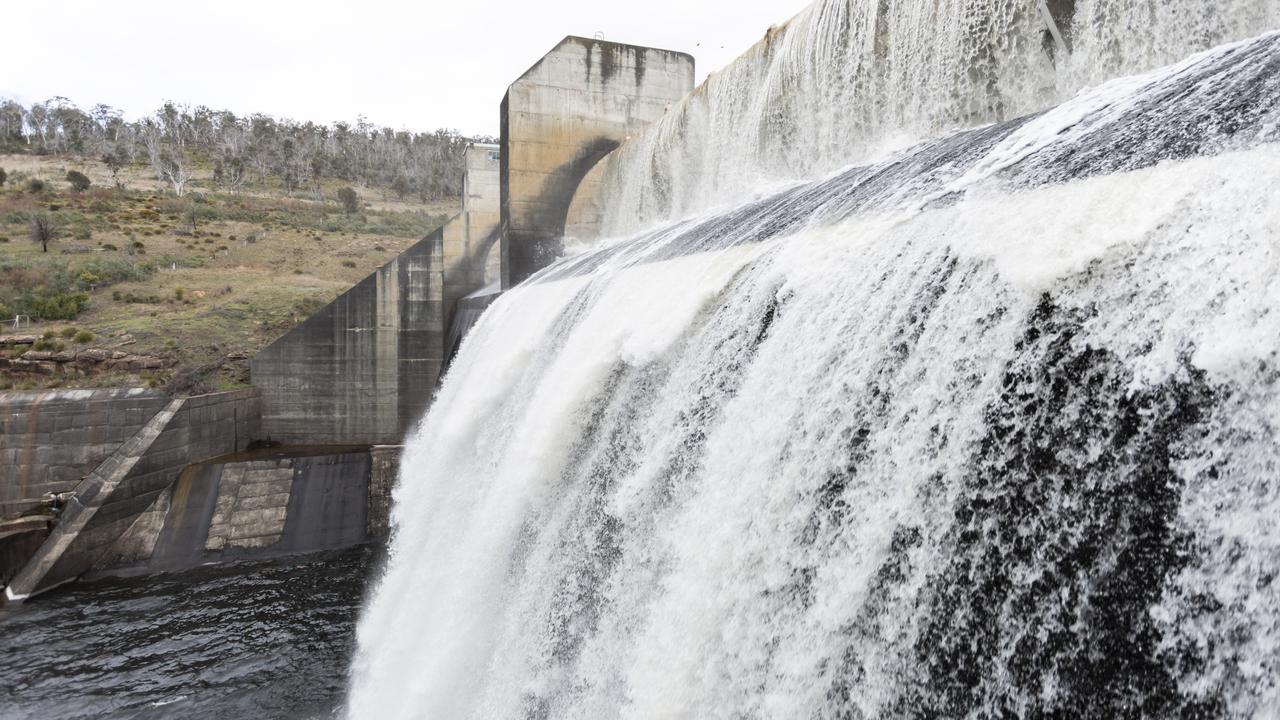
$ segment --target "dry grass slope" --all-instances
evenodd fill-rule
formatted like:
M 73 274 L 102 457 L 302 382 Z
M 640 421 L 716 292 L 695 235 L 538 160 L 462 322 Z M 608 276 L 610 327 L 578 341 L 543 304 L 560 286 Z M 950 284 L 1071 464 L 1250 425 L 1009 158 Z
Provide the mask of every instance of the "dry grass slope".
M 364 208 L 357 214 L 345 214 L 335 199 L 337 185 L 321 196 L 291 197 L 270 190 L 228 196 L 210 191 L 209 168 L 198 174 L 189 195 L 177 199 L 142 168 L 130 168 L 120 176 L 125 189 L 113 188 L 107 167 L 78 159 L 0 155 L 8 180 L 0 190 L 0 304 L 9 319 L 0 335 L 0 389 L 83 386 L 167 386 L 178 376 L 184 385 L 193 374 L 206 377 L 208 387 L 232 388 L 247 382 L 247 358 L 445 221 L 457 208 L 457 202 L 422 204 L 389 200 L 371 192 L 361 192 Z M 15 329 L 11 318 L 24 301 L 56 289 L 88 295 L 88 306 L 72 321 L 41 321 Z M 53 217 L 60 232 L 46 255 L 29 237 L 29 218 L 36 213 Z M 73 169 L 88 175 L 94 185 L 85 193 L 73 193 L 65 177 Z M 142 358 L 146 361 L 90 362 L 70 359 L 87 351 L 96 356 Z M 50 336 L 38 347 L 13 343 L 16 336 Z M 37 194 L 26 189 L 30 179 L 42 179 L 49 189 Z

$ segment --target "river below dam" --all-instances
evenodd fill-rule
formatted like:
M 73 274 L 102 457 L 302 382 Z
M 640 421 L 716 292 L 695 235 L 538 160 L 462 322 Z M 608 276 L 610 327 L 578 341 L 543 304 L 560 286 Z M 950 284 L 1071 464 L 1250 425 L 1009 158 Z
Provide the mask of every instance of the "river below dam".
M 266 718 L 317 718 L 333 716 L 343 698 L 355 624 L 367 580 L 380 554 L 376 547 L 365 547 L 301 558 L 207 567 L 179 574 L 105 580 L 74 585 L 21 606 L 0 608 L 0 718 Z

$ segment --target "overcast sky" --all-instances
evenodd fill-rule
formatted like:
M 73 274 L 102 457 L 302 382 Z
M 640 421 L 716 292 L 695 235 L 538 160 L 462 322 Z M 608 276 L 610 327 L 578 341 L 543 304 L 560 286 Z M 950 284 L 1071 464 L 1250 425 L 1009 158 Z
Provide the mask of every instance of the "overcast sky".
M 696 57 L 698 82 L 760 40 L 770 25 L 781 24 L 804 8 L 810 0 L 643 0 L 631 4 L 598 0 L 499 0 L 345 1 L 222 0 L 202 3 L 173 0 L 63 0 L 59 2 L 7 2 L 4 11 L 6 61 L 0 71 L 0 95 L 28 103 L 60 95 L 87 109 L 100 102 L 120 108 L 131 118 L 155 110 L 164 100 L 324 122 L 351 121 L 361 114 L 376 123 L 417 130 L 452 128 L 471 134 L 498 134 L 497 108 L 507 85 L 565 36 L 602 34 L 605 39 L 689 52 Z

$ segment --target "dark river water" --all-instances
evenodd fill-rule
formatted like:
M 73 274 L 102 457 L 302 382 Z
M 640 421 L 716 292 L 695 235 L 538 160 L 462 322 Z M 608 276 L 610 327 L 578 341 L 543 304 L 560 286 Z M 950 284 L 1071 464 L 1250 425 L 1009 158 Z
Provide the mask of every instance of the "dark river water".
M 344 696 L 348 661 L 353 649 L 355 624 L 366 585 L 381 549 L 366 547 L 285 560 L 216 566 L 171 575 L 109 579 L 70 586 L 17 607 L 0 608 L 0 718 L 220 718 L 333 718 Z

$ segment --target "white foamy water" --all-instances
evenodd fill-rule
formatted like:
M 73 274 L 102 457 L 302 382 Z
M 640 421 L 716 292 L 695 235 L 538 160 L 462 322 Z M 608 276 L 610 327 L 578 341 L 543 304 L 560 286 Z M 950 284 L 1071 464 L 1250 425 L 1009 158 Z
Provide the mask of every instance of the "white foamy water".
M 1014 118 L 1061 103 L 1088 86 L 1177 62 L 1196 52 L 1280 27 L 1280 3 L 1275 0 L 1052 0 L 1045 5 L 1075 7 L 1058 18 L 1072 51 L 1065 53 L 1054 44 L 1036 0 L 819 0 L 735 63 L 716 74 L 654 126 L 612 156 L 602 172 L 605 235 L 623 237 L 655 223 L 680 218 L 714 207 L 735 204 L 765 188 L 877 158 L 883 151 L 953 129 Z
M 347 713 L 354 718 L 500 718 L 1273 717 L 1280 706 L 1280 585 L 1280 272 L 1280 36 L 1272 35 L 1207 52 L 1163 70 L 1102 85 L 1042 115 L 961 132 L 730 209 L 659 227 L 563 262 L 503 296 L 477 323 L 403 460 L 389 564 L 362 619 Z

